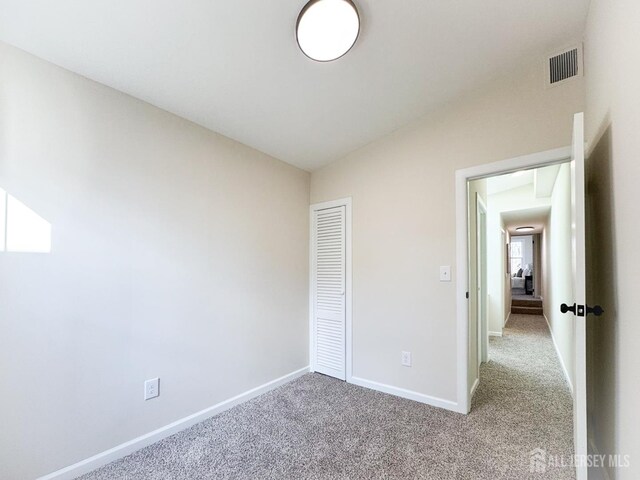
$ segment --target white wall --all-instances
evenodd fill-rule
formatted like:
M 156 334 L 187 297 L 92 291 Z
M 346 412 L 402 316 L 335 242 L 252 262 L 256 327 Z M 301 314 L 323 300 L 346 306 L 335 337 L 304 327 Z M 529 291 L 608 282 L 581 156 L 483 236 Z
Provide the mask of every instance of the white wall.
M 640 177 L 640 136 L 637 129 L 640 124 L 640 30 L 640 3 L 636 0 L 591 0 L 585 40 L 586 110 L 585 118 L 588 147 L 587 175 L 588 179 L 588 257 L 587 270 L 589 303 L 602 305 L 605 310 L 604 316 L 588 319 L 589 389 L 589 433 L 596 448 L 602 453 L 631 454 L 631 468 L 609 469 L 610 477 L 623 480 L 640 478 L 640 436 L 638 432 L 638 405 L 640 398 L 640 383 L 637 378 L 640 367 L 640 322 L 638 318 L 638 293 L 640 289 L 640 264 L 637 240 L 640 236 L 640 225 L 638 221 L 638 181 Z
M 559 307 L 563 303 L 571 303 L 574 297 L 573 288 L 572 257 L 571 171 L 570 164 L 564 163 L 560 169 L 554 187 L 551 199 L 551 210 L 547 225 L 543 233 L 544 256 L 543 261 L 543 288 L 545 295 L 543 305 L 544 313 L 547 318 L 563 364 L 571 386 L 574 384 L 574 316 L 562 314 Z
M 550 89 L 545 89 L 540 59 L 535 59 L 527 69 L 511 74 L 443 109 L 379 140 L 312 174 L 311 199 L 313 203 L 351 196 L 353 200 L 353 333 L 354 375 L 436 397 L 456 401 L 456 277 L 452 283 L 439 283 L 439 265 L 450 265 L 455 272 L 455 170 L 475 165 L 568 145 L 571 141 L 572 114 L 583 109 L 583 86 L 581 80 Z M 400 364 L 400 352 L 404 350 L 413 351 L 413 367 L 407 368 Z
M 493 194 L 488 196 L 487 206 L 488 210 L 488 248 L 489 330 L 493 332 L 501 332 L 510 312 L 510 277 L 505 275 L 505 262 L 506 255 L 502 241 L 502 232 L 504 228 L 503 213 L 550 206 L 551 202 L 549 197 L 536 198 L 533 184 L 523 186 Z M 510 236 L 511 242 L 519 238 L 527 238 Z M 505 294 L 505 284 L 508 284 L 508 295 Z M 529 252 L 532 256 L 532 244 Z M 528 236 L 531 243 L 532 237 Z
M 50 254 L 0 253 L 0 396 L 3 412 L 0 433 L 0 478 L 8 480 L 28 479 L 59 469 L 300 368 L 308 365 L 308 228 L 309 174 L 142 102 L 58 68 L 5 45 L 0 47 L 0 185 L 52 224 L 52 250 Z M 161 397 L 143 402 L 143 380 L 161 376 Z

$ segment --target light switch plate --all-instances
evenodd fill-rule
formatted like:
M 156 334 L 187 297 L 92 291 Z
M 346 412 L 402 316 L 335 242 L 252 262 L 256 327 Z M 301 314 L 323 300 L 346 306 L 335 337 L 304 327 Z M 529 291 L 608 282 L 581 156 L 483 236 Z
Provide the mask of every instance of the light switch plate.
M 449 266 L 441 266 L 440 269 L 440 281 L 443 282 L 450 282 L 451 280 L 451 267 Z

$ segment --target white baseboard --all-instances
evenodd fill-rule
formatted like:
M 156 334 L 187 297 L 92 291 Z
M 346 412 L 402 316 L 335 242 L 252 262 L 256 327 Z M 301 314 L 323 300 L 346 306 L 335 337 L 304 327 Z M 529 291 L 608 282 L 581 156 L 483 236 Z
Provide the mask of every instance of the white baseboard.
M 503 333 L 501 332 L 490 331 L 488 332 L 489 336 L 500 337 L 504 336 L 503 335 Z
M 349 382 L 359 386 L 386 393 L 441 408 L 460 413 L 468 413 L 460 410 L 459 403 L 435 397 L 409 390 L 357 377 L 350 377 Z
M 549 329 L 553 344 L 555 348 L 557 356 L 559 360 L 563 371 L 571 392 L 572 398 L 574 394 L 574 389 L 567 369 L 563 359 L 556 341 L 549 321 L 546 315 L 543 312 L 543 316 L 547 323 Z
M 226 400 L 155 430 L 76 463 L 41 477 L 37 480 L 65 480 L 72 479 L 105 465 L 174 434 L 231 408 L 254 398 L 291 381 L 310 371 L 308 366 L 259 386 Z

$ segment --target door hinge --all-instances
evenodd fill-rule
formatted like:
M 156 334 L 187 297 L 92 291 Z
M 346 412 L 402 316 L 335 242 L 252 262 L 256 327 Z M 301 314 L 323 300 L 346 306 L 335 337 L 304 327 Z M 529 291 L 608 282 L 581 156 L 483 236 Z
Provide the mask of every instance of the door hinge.
M 466 295 L 466 299 L 469 299 L 469 293 L 467 290 Z

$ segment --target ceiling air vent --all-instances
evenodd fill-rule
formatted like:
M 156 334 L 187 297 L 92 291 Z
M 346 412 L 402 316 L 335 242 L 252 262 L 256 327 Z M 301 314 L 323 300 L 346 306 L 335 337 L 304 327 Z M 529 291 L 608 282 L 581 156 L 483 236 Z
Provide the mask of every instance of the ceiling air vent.
M 556 85 L 572 78 L 582 75 L 582 52 L 580 47 L 575 47 L 557 54 L 548 57 L 548 62 L 547 73 L 548 71 L 547 81 L 548 85 Z

